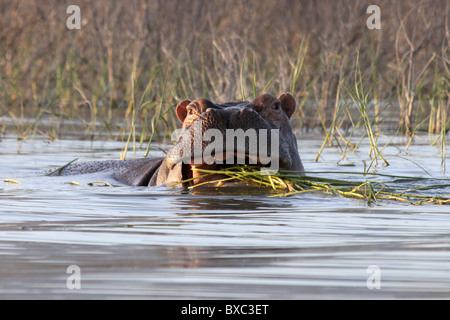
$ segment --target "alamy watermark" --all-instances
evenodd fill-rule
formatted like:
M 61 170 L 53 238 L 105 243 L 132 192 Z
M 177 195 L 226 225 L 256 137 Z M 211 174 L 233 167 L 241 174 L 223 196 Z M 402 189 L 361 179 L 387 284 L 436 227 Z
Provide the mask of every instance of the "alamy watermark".
M 369 5 L 366 11 L 367 14 L 371 14 L 368 18 L 366 22 L 366 24 L 367 28 L 371 30 L 376 29 L 381 29 L 381 11 L 379 6 L 375 5 Z
M 81 10 L 79 6 L 75 5 L 71 5 L 67 7 L 66 13 L 71 15 L 66 19 L 66 25 L 69 30 L 77 29 L 81 29 Z M 367 28 L 371 30 L 376 29 L 381 29 L 381 8 L 377 5 L 369 5 L 366 10 L 366 14 L 371 14 L 366 21 Z
M 66 272 L 67 274 L 71 274 L 68 277 L 66 281 L 66 285 L 69 290 L 80 289 L 81 289 L 81 268 L 77 265 L 71 265 L 67 267 Z
M 226 129 L 225 132 L 214 128 L 208 129 L 203 132 L 201 126 L 197 126 L 187 132 L 183 129 L 174 130 L 172 134 L 172 141 L 177 141 L 181 134 L 184 141 L 178 141 L 180 148 L 176 150 L 180 156 L 180 160 L 184 163 L 194 165 L 209 164 L 225 164 L 229 165 L 236 164 L 254 164 L 262 165 L 260 172 L 264 175 L 277 173 L 279 169 L 280 153 L 280 134 L 279 129 L 256 129 L 250 128 L 244 131 L 243 129 Z
M 68 5 L 66 12 L 68 14 L 72 14 L 67 18 L 66 22 L 66 25 L 69 30 L 76 29 L 81 29 L 81 10 L 79 6 L 75 5 L 70 5 L 69 7 Z
M 366 272 L 369 275 L 366 281 L 366 285 L 368 289 L 372 290 L 377 289 L 381 289 L 381 270 L 379 266 L 375 265 L 371 265 L 367 267 Z

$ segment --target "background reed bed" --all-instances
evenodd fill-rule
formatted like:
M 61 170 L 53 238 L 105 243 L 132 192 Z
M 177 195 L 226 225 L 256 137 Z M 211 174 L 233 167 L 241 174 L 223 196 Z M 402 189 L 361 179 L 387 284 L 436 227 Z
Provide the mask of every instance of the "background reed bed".
M 183 1 L 179 0 L 83 1 L 5 1 L 0 2 L 0 132 L 14 131 L 20 138 L 32 138 L 36 133 L 55 140 L 75 131 L 79 139 L 122 139 L 127 142 L 122 154 L 124 158 L 129 147 L 142 147 L 148 150 L 151 142 L 168 136 L 178 125 L 172 109 L 179 100 L 203 97 L 216 101 L 250 100 L 261 92 L 276 94 L 289 90 L 300 104 L 294 119 L 295 128 L 325 134 L 324 146 L 339 146 L 345 152 L 359 145 L 351 139 L 359 132 L 370 140 L 373 159 L 384 161 L 376 143 L 381 131 L 409 135 L 411 144 L 415 133 L 423 131 L 435 134 L 432 142 L 440 148 L 444 164 L 447 133 L 450 123 L 449 101 L 450 73 L 450 6 L 447 0 L 376 1 L 381 10 L 381 30 L 370 30 L 365 26 L 369 15 L 365 11 L 372 1 L 290 0 L 244 2 L 236 0 L 209 0 Z M 67 30 L 67 6 L 77 4 L 81 10 L 81 30 Z

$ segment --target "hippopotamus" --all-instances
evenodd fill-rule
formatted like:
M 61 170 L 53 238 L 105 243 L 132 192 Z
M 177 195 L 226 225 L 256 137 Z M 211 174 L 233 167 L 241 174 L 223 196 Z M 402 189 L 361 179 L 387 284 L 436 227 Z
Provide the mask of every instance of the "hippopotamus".
M 296 109 L 296 101 L 290 93 L 283 93 L 277 98 L 269 94 L 262 94 L 252 101 L 231 102 L 218 104 L 206 99 L 184 100 L 179 103 L 176 108 L 176 115 L 182 125 L 179 135 L 165 157 L 159 158 L 145 158 L 129 160 L 111 160 L 83 162 L 70 164 L 54 174 L 63 176 L 97 173 L 104 175 L 126 185 L 141 186 L 154 186 L 179 184 L 184 181 L 183 186 L 189 186 L 208 181 L 217 180 L 224 176 L 216 175 L 205 176 L 205 174 L 192 169 L 208 169 L 212 170 L 232 165 L 245 163 L 258 165 L 262 168 L 272 168 L 292 171 L 292 174 L 301 175 L 304 169 L 298 150 L 297 141 L 290 124 L 290 119 Z

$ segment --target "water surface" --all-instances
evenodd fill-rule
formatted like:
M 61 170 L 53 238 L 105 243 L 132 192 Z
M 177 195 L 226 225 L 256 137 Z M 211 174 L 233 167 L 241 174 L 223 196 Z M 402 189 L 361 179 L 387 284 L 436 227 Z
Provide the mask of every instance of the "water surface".
M 115 186 L 87 185 L 94 177 L 43 177 L 42 170 L 54 169 L 72 160 L 117 159 L 123 146 L 121 142 L 62 140 L 50 142 L 40 139 L 20 141 L 7 136 L 0 143 L 0 179 L 16 179 L 22 184 L 6 184 L 0 180 L 0 298 L 51 299 L 137 298 L 154 299 L 286 299 L 450 298 L 450 207 L 433 205 L 415 206 L 387 201 L 370 206 L 363 200 L 337 198 L 323 194 L 308 194 L 273 198 L 271 190 L 252 188 L 220 189 L 206 188 L 192 192 L 180 188 Z M 376 171 L 388 174 L 443 178 L 439 149 L 430 145 L 427 137 L 418 138 L 406 152 L 403 139 L 397 137 L 383 153 L 390 163 L 389 167 L 378 166 Z M 314 161 L 323 139 L 304 135 L 299 142 L 305 169 L 312 171 L 363 171 L 362 159 L 368 159 L 368 146 L 362 146 L 357 153 L 350 154 L 343 163 L 355 165 L 349 167 L 336 164 L 341 156 L 337 149 L 326 149 L 318 163 Z M 71 265 L 79 266 L 81 273 L 81 289 L 68 289 L 66 268 Z M 366 282 L 373 273 L 374 266 L 379 270 L 379 288 L 370 289 Z M 71 181 L 79 182 L 81 186 L 65 183 Z M 342 174 L 340 178 L 356 178 Z M 439 191 L 450 194 L 449 188 Z

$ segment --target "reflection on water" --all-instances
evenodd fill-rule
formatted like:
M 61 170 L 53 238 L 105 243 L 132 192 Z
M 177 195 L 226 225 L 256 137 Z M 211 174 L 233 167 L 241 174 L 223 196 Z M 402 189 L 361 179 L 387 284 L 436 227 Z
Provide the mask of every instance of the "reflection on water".
M 77 177 L 42 177 L 39 170 L 54 168 L 77 158 L 88 159 L 117 158 L 122 144 L 113 142 L 58 141 L 50 143 L 37 140 L 23 142 L 17 155 L 17 141 L 5 138 L 0 144 L 0 179 L 10 178 L 22 182 L 17 185 L 0 184 L 0 298 L 197 298 L 201 299 L 228 298 L 240 299 L 261 298 L 286 299 L 313 298 L 450 298 L 450 218 L 448 206 L 414 206 L 389 202 L 368 207 L 364 201 L 337 198 L 321 194 L 306 194 L 289 197 L 269 197 L 273 191 L 256 188 L 202 188 L 193 192 L 178 188 L 110 187 L 88 186 L 89 178 Z M 391 163 L 390 167 L 378 167 L 379 172 L 390 174 L 442 177 L 438 150 L 425 143 L 413 145 L 407 155 L 395 147 L 383 151 Z M 343 171 L 336 163 L 341 157 L 334 149 L 327 150 L 318 164 L 313 162 L 322 140 L 309 139 L 308 146 L 302 148 L 302 159 L 309 170 Z M 81 272 L 81 290 L 68 290 L 66 283 L 69 275 L 66 271 L 69 265 L 79 265 Z M 381 289 L 368 289 L 368 266 L 379 266 Z M 362 170 L 361 153 L 348 160 L 355 163 L 354 171 Z M 69 185 L 68 181 L 80 182 L 81 186 Z M 428 161 L 420 161 L 425 153 Z M 416 167 L 410 160 L 421 164 Z
M 253 213 L 257 211 L 262 212 L 265 210 L 273 209 L 271 211 L 282 210 L 293 205 L 289 202 L 286 202 L 281 199 L 275 199 L 267 197 L 275 193 L 271 190 L 266 188 L 252 187 L 238 187 L 210 188 L 204 187 L 192 191 L 190 197 L 180 197 L 175 200 L 173 209 L 183 214 L 183 210 L 186 210 L 188 214 L 205 214 L 203 215 L 232 213 L 237 214 Z

